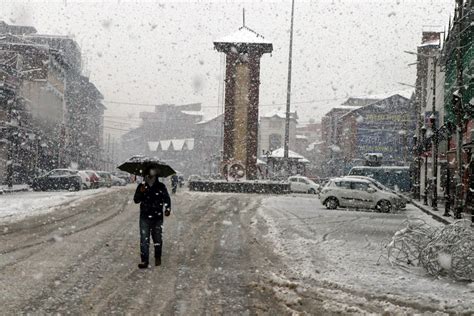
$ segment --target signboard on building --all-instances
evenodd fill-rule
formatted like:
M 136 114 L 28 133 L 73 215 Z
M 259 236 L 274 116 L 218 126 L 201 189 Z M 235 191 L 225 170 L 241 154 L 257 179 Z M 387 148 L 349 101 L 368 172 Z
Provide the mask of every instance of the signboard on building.
M 384 160 L 399 161 L 404 161 L 408 155 L 407 151 L 412 145 L 412 137 L 415 130 L 415 120 L 410 109 L 410 100 L 397 95 L 391 97 L 362 108 L 357 111 L 356 136 L 356 147 L 359 157 L 363 157 L 367 153 L 380 153 L 384 155 Z

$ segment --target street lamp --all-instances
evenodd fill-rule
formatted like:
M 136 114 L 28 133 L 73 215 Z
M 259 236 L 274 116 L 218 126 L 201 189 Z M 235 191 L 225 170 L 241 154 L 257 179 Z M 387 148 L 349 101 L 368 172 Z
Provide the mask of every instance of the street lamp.
M 436 127 L 436 120 L 435 116 L 434 111 L 430 117 L 430 121 L 432 128 L 433 132 L 432 139 L 432 170 L 432 188 L 433 192 L 432 199 L 432 205 L 433 211 L 437 211 L 437 193 L 438 163 L 438 131 Z
M 414 153 L 416 157 L 414 163 L 416 163 L 416 170 L 413 174 L 413 198 L 416 199 L 420 200 L 420 178 L 421 162 L 418 150 L 419 146 L 419 141 L 417 135 L 413 135 L 413 153 Z
M 432 205 L 433 211 L 437 211 L 437 203 L 438 195 L 437 197 L 438 183 L 438 132 L 436 122 L 436 84 L 437 86 L 436 78 L 436 74 L 438 61 L 439 57 L 438 54 L 430 55 L 421 53 L 417 53 L 409 51 L 405 51 L 405 53 L 432 59 L 433 66 L 432 85 L 432 106 L 431 115 L 429 119 L 430 121 L 432 132 L 432 178 L 431 182 L 432 186 Z M 427 164 L 427 158 L 426 156 L 425 167 Z M 425 175 L 427 174 L 426 167 L 425 169 Z M 425 193 L 427 191 L 425 186 Z M 426 201 L 427 199 L 426 194 L 425 196 Z M 427 201 L 424 204 L 427 205 Z M 426 177 L 425 182 L 426 184 Z M 426 132 L 426 126 L 425 129 Z
M 424 201 L 424 205 L 428 205 L 428 181 L 427 164 L 427 160 L 428 162 L 427 156 L 424 156 Z M 425 139 L 426 141 L 426 135 L 427 129 L 425 125 L 424 125 L 421 127 L 422 137 L 423 151 L 426 152 L 426 144 Z
M 450 215 L 451 217 L 450 212 L 452 200 L 451 183 L 452 182 L 451 177 L 451 171 L 450 167 L 449 156 L 447 156 L 446 178 L 445 193 L 445 210 L 443 216 L 449 217 Z M 450 139 L 453 131 L 455 129 L 455 125 L 451 122 L 449 120 L 446 124 L 447 131 L 448 135 L 447 134 L 447 139 Z M 448 145 L 448 149 L 449 151 L 449 147 Z

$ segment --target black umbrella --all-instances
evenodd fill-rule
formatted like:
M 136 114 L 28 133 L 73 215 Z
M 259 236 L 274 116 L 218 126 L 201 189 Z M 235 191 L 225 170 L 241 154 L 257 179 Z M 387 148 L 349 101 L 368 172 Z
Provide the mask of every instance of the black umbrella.
M 174 169 L 165 163 L 153 157 L 139 156 L 133 156 L 119 166 L 117 168 L 123 171 L 139 176 L 145 176 L 144 172 L 150 169 L 156 169 L 158 177 L 167 177 L 176 173 Z

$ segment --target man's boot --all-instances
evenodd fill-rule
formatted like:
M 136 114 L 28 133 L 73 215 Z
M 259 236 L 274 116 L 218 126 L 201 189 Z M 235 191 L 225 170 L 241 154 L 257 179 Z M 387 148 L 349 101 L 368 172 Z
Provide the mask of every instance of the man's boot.
M 156 259 L 155 257 L 155 266 L 161 266 L 161 257 L 157 257 Z
M 138 266 L 139 269 L 144 269 L 148 268 L 148 264 L 149 266 L 148 262 L 141 262 L 143 263 L 139 263 Z
M 148 268 L 148 260 L 144 260 L 142 257 L 142 262 L 138 264 L 138 268 L 140 269 L 144 269 Z

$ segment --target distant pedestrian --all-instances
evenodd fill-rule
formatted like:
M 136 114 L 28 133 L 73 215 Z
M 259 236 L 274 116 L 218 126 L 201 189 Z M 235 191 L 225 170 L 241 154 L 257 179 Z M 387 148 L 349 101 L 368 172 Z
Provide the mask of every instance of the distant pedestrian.
M 172 193 L 175 194 L 177 190 L 179 180 L 177 175 L 175 173 L 173 176 L 172 174 L 171 181 L 172 189 Z
M 149 264 L 149 257 L 150 235 L 153 240 L 155 260 L 155 266 L 161 266 L 162 247 L 163 245 L 162 238 L 163 214 L 168 217 L 171 213 L 171 201 L 166 186 L 158 180 L 156 170 L 152 169 L 145 172 L 145 182 L 138 185 L 134 196 L 134 202 L 140 205 L 140 217 L 139 221 L 140 235 L 140 247 L 141 263 L 137 266 L 141 269 L 147 268 Z

